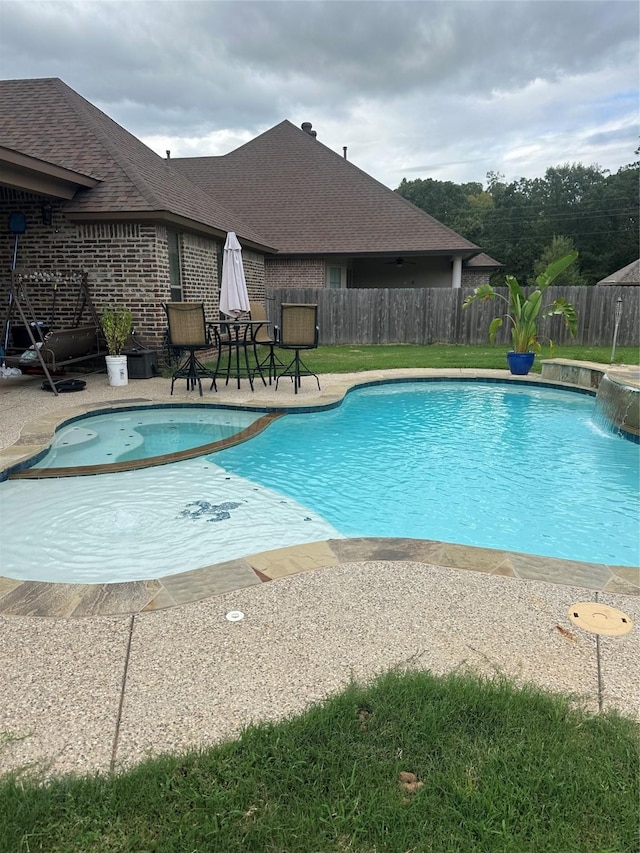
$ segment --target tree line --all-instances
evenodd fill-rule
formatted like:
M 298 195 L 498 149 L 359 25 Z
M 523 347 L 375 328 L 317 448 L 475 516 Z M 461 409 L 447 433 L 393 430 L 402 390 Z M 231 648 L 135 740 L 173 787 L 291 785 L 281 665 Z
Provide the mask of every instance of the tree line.
M 504 273 L 515 275 L 521 283 L 532 284 L 535 277 L 549 262 L 573 250 L 579 251 L 579 258 L 556 283 L 564 286 L 591 285 L 638 258 L 640 160 L 621 168 L 614 174 L 596 165 L 568 164 L 547 169 L 543 178 L 523 178 L 507 183 L 499 172 L 488 172 L 485 186 L 479 182 L 457 183 L 432 179 L 402 180 L 396 192 L 478 246 L 506 268 L 492 278 L 495 285 L 504 284 Z

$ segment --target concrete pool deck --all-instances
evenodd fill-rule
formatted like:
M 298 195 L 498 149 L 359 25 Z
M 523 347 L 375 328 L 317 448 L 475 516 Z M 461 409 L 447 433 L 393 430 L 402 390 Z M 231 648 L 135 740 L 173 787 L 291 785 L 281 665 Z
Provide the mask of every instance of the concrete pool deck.
M 420 540 L 345 539 L 274 551 L 160 580 L 131 584 L 76 586 L 0 580 L 1 664 L 0 773 L 31 765 L 46 774 L 118 770 L 157 752 L 201 746 L 234 736 L 251 720 L 274 719 L 301 711 L 308 704 L 343 688 L 351 678 L 366 679 L 390 667 L 418 666 L 442 673 L 467 666 L 488 675 L 500 674 L 573 695 L 590 710 L 614 708 L 639 715 L 640 649 L 637 624 L 640 615 L 640 570 L 563 561 Z M 89 375 L 85 391 L 53 397 L 32 378 L 0 379 L 0 470 L 18 462 L 46 443 L 57 423 L 76 412 L 137 402 L 225 402 L 243 405 L 307 405 L 338 400 L 354 382 L 390 377 L 512 378 L 505 370 L 399 370 L 321 377 L 322 392 L 308 378 L 296 398 L 288 383 L 254 392 L 229 388 L 199 396 L 178 383 L 171 399 L 168 379 L 132 380 L 127 387 L 109 387 L 104 374 Z M 606 603 L 624 612 L 636 625 L 625 637 L 600 637 L 576 627 L 567 614 L 576 602 Z M 231 623 L 224 617 L 233 609 L 244 612 L 243 620 Z

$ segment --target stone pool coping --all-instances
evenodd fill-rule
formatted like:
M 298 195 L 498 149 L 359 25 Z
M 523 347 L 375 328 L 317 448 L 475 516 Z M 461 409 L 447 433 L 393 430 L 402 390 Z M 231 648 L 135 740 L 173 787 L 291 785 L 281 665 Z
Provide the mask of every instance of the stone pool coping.
M 302 573 L 345 563 L 410 562 L 513 578 L 540 581 L 610 593 L 640 596 L 640 568 L 610 566 L 427 540 L 384 538 L 348 538 L 314 542 L 255 554 L 158 579 L 109 584 L 65 584 L 0 578 L 0 615 L 52 617 L 85 617 L 145 613 L 193 603 L 214 596 Z
M 0 614 L 61 617 L 129 614 L 154 611 L 194 602 L 216 595 L 318 568 L 338 565 L 342 562 L 410 561 L 523 579 L 537 580 L 627 595 L 640 595 L 640 569 L 558 559 L 426 540 L 371 538 L 328 540 L 266 552 L 157 579 L 111 584 L 65 584 L 17 580 L 0 576 Z M 565 381 L 551 380 L 534 373 L 526 377 L 514 377 L 505 370 L 451 369 L 377 370 L 346 377 L 334 374 L 319 393 L 301 395 L 299 399 L 275 392 L 267 399 L 258 396 L 194 398 L 174 400 L 176 405 L 198 403 L 274 411 L 315 409 L 336 406 L 352 388 L 387 380 L 406 381 L 423 378 L 440 379 L 472 379 L 566 388 L 595 394 L 592 384 L 586 387 Z M 58 425 L 81 415 L 141 405 L 155 406 L 173 402 L 165 398 L 157 399 L 127 397 L 120 400 L 93 402 L 49 412 L 24 425 L 16 443 L 0 451 L 0 476 L 18 468 L 46 449 Z M 607 371 L 607 365 L 588 364 L 602 375 Z

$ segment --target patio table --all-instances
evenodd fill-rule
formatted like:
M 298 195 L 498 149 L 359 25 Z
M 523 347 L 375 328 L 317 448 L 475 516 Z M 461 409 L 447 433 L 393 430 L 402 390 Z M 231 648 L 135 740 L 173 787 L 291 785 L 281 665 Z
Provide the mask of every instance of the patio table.
M 225 377 L 225 384 L 228 385 L 230 378 L 236 380 L 238 389 L 241 389 L 241 378 L 248 378 L 252 392 L 254 389 L 253 378 L 257 372 L 265 386 L 267 384 L 258 360 L 256 334 L 261 327 L 268 323 L 264 320 L 222 320 L 208 324 L 214 331 L 218 347 L 218 358 L 215 371 L 216 375 L 224 373 Z M 253 355 L 253 365 L 249 356 L 250 350 Z M 227 362 L 221 366 L 221 363 L 223 359 Z

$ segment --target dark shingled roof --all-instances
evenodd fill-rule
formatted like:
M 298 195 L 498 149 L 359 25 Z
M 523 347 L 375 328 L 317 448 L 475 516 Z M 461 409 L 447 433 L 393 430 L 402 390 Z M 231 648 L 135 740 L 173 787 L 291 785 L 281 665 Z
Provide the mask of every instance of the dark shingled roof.
M 490 257 L 487 253 L 479 253 L 465 262 L 465 268 L 472 269 L 493 269 L 497 270 L 503 268 L 504 265 Z
M 600 285 L 640 285 L 640 259 L 632 262 L 626 266 L 607 276 L 596 284 Z
M 57 78 L 0 81 L 0 145 L 79 173 L 99 179 L 101 183 L 95 188 L 78 192 L 65 206 L 67 212 L 81 216 L 85 214 L 168 213 L 202 224 L 219 232 L 235 231 L 240 239 L 260 247 L 273 249 L 274 245 L 213 198 L 191 183 L 183 172 L 173 168 L 172 162 L 161 158 L 139 140 Z
M 480 251 L 477 247 L 394 192 L 324 145 L 311 135 L 286 120 L 223 157 L 174 158 L 171 163 L 193 182 L 236 212 L 279 249 L 280 254 L 443 254 L 469 256 Z

